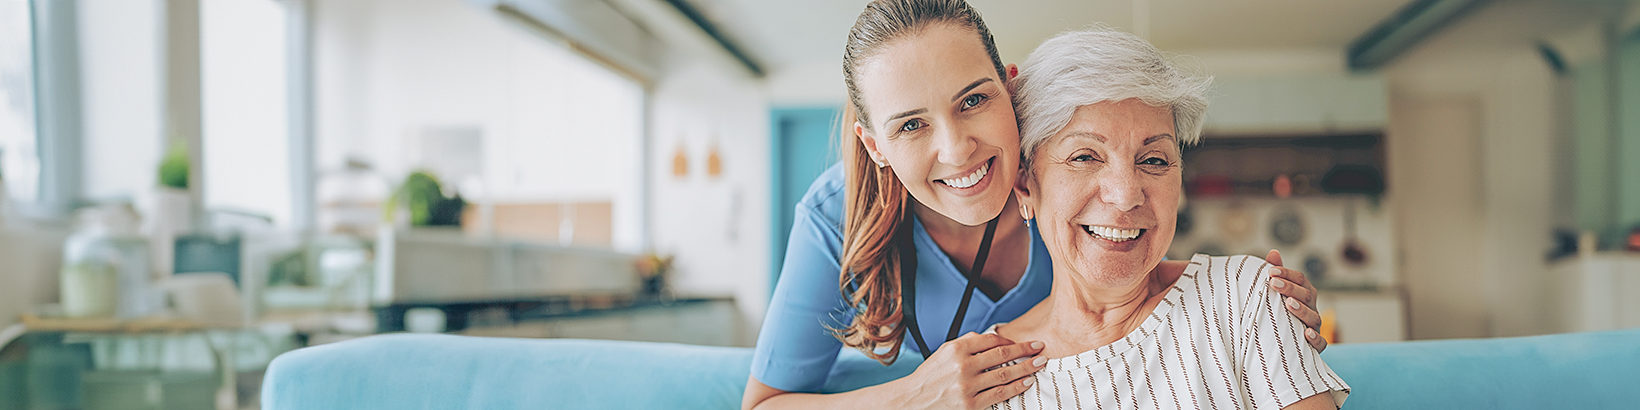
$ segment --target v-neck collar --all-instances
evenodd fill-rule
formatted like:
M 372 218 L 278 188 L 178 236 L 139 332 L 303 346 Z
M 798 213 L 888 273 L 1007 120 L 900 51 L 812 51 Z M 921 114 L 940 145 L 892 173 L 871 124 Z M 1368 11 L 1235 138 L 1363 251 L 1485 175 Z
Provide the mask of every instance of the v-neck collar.
M 1140 325 L 1122 338 L 1103 346 L 1071 356 L 1048 360 L 1042 371 L 1052 372 L 1078 370 L 1094 364 L 1122 357 L 1131 350 L 1143 346 L 1149 339 L 1155 338 L 1164 319 L 1176 309 L 1180 309 L 1185 294 L 1195 292 L 1200 276 L 1204 272 L 1209 256 L 1205 254 L 1196 254 L 1191 258 L 1192 262 L 1168 289 L 1162 300 Z M 1006 323 L 998 323 L 987 329 L 984 333 L 995 333 L 995 328 Z
M 1026 288 L 1028 281 L 1033 279 L 1034 264 L 1052 262 L 1036 258 L 1037 248 L 1043 246 L 1040 242 L 1036 226 L 1027 219 L 1029 247 L 1025 269 L 1019 281 L 999 298 L 993 299 L 984 292 L 975 292 L 982 297 L 975 301 L 985 303 L 989 306 L 999 305 L 1013 298 L 1024 297 L 1015 295 L 1025 293 L 1021 289 Z M 913 215 L 913 239 L 919 250 L 931 250 L 941 256 L 937 266 L 941 267 L 940 274 L 947 275 L 965 287 L 969 281 L 951 260 L 948 254 L 943 251 L 927 232 L 920 219 Z

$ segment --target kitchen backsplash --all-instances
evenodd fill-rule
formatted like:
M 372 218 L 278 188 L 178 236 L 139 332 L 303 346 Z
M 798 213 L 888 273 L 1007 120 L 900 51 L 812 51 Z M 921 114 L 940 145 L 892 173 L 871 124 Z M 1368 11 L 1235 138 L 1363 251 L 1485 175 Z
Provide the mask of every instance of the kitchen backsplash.
M 1396 250 L 1392 225 L 1393 217 L 1382 201 L 1363 195 L 1290 197 L 1289 198 L 1222 196 L 1189 199 L 1180 212 L 1180 226 L 1168 254 L 1171 259 L 1185 259 L 1196 253 L 1219 255 L 1247 254 L 1264 257 L 1271 248 L 1280 250 L 1286 266 L 1303 270 L 1319 287 L 1377 289 L 1395 285 Z

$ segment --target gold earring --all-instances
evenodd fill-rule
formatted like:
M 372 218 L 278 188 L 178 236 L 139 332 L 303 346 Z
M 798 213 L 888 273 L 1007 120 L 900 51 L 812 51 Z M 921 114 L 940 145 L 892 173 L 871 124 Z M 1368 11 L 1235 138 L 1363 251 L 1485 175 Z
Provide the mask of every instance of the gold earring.
M 1030 210 L 1026 205 L 1020 203 L 1020 208 L 1019 210 L 1020 214 L 1024 220 L 1031 220 L 1033 215 Z

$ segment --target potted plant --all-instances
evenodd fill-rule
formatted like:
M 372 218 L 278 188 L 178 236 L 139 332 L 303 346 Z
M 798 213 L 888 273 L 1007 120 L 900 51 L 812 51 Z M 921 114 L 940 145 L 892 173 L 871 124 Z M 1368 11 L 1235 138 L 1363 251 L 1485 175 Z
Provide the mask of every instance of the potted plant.
M 449 197 L 445 196 L 441 183 L 434 175 L 425 171 L 415 171 L 407 176 L 404 183 L 396 190 L 388 204 L 387 212 L 391 221 L 396 219 L 395 211 L 402 208 L 408 213 L 408 221 L 411 226 L 459 226 L 462 212 L 467 202 L 458 194 Z

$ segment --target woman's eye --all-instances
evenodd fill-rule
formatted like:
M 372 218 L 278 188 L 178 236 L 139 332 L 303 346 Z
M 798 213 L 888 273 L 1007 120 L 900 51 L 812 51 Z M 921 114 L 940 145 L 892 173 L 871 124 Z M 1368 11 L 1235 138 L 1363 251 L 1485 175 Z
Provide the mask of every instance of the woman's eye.
M 1082 154 L 1074 156 L 1071 160 L 1073 162 L 1080 162 L 1095 161 L 1098 159 L 1093 156 L 1088 154 Z
M 964 109 L 972 108 L 981 104 L 985 102 L 987 98 L 984 94 L 974 94 L 967 97 L 963 100 L 962 107 Z
M 900 132 L 908 132 L 915 131 L 924 127 L 926 125 L 919 120 L 909 120 L 903 124 L 900 128 Z
M 1152 157 L 1141 161 L 1141 164 L 1147 165 L 1160 166 L 1167 166 L 1171 165 L 1167 160 L 1157 157 Z

